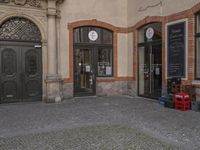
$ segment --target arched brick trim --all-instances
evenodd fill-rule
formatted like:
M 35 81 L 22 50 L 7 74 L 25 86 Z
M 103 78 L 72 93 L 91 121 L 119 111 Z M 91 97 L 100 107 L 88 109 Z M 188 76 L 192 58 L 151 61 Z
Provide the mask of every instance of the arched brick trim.
M 163 17 L 159 16 L 148 16 L 146 17 L 142 20 L 135 24 L 134 27 L 136 30 L 147 24 L 155 22 L 161 22 L 159 23 L 163 22 Z
M 68 82 L 72 83 L 73 82 L 74 70 L 74 63 L 73 52 L 74 52 L 73 45 L 74 41 L 73 40 L 73 30 L 76 28 L 86 26 L 93 26 L 101 28 L 104 28 L 113 31 L 113 53 L 114 61 L 113 59 L 114 67 L 114 73 L 113 71 L 114 79 L 118 78 L 117 77 L 117 72 L 118 64 L 117 57 L 118 59 L 117 50 L 117 34 L 119 31 L 121 29 L 112 25 L 101 21 L 95 20 L 80 20 L 82 21 L 78 21 L 71 23 L 68 24 L 69 34 L 69 58 L 70 74 L 70 78 L 68 79 L 64 79 L 64 82 Z M 109 81 L 109 78 L 108 79 Z
M 69 30 L 72 29 L 79 27 L 86 26 L 94 26 L 102 28 L 105 28 L 110 30 L 114 32 L 118 32 L 120 29 L 121 28 L 111 25 L 111 24 L 96 20 L 97 19 L 92 19 L 94 20 L 82 20 L 71 23 L 68 24 L 68 28 Z
M 168 16 L 167 17 L 166 15 L 164 19 L 166 23 L 169 22 L 170 22 L 182 19 L 187 18 L 189 18 L 193 16 L 192 10 L 190 9 L 180 12 L 172 14 Z
M 193 14 L 194 14 L 200 11 L 200 3 L 196 4 L 195 6 L 193 6 L 191 10 L 192 10 Z

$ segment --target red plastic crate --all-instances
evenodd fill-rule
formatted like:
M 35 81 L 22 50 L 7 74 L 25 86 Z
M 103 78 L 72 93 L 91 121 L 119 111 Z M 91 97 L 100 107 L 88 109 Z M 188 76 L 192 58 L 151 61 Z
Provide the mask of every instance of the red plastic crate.
M 186 103 L 182 104 L 183 103 L 179 104 L 175 104 L 175 109 L 181 110 L 184 111 L 190 110 L 190 103 Z
M 177 93 L 174 97 L 175 109 L 181 110 L 184 111 L 190 110 L 190 104 L 191 104 L 189 95 L 186 93 Z

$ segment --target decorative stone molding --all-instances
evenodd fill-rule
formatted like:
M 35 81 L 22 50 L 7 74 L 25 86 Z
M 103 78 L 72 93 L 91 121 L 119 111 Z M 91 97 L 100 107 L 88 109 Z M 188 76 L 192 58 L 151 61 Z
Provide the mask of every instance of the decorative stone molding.
M 47 11 L 47 16 L 49 17 L 50 16 L 54 16 L 54 18 L 57 14 L 57 12 L 56 8 L 48 8 Z
M 27 1 L 28 0 L 14 0 L 14 3 L 17 5 L 25 5 Z
M 41 4 L 41 0 L 0 0 L 0 3 L 8 3 L 17 5 L 21 6 L 20 5 L 22 6 L 27 5 L 32 7 L 41 8 L 42 7 Z
M 11 1 L 9 0 L 0 0 L 0 3 L 9 3 Z
M 27 0 L 27 4 L 31 6 L 39 8 L 42 7 L 41 4 L 41 0 Z
M 46 79 L 45 80 L 46 83 L 61 82 L 63 82 L 63 80 L 61 76 L 62 75 L 55 74 L 57 75 L 47 75 Z

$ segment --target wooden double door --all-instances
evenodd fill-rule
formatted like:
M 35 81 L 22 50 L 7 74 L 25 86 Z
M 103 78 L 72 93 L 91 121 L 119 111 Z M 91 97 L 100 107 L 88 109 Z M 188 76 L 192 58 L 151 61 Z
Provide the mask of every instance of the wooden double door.
M 12 42 L 8 43 L 4 42 L 0 44 L 0 103 L 21 102 L 42 100 L 42 54 L 40 46 L 38 46 L 40 48 L 36 48 L 37 43 L 32 43 Z

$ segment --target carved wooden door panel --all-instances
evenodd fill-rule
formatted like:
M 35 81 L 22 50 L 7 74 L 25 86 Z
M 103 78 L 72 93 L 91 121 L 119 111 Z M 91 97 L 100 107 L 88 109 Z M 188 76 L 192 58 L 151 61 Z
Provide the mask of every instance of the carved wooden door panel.
M 23 101 L 34 101 L 41 100 L 42 98 L 42 68 L 41 49 L 39 48 L 27 47 L 23 47 L 22 52 L 22 79 L 23 77 L 22 84 L 22 97 Z
M 3 46 L 1 47 L 0 48 L 0 103 L 6 103 L 28 101 L 37 101 L 42 99 L 42 59 L 41 48 L 35 48 L 32 46 Z
M 3 46 L 5 47 L 0 47 L 0 75 L 0 90 L 1 102 L 15 102 L 19 101 L 21 96 L 20 79 L 20 62 L 19 62 L 21 58 L 20 53 L 19 54 L 20 49 L 19 47 L 11 46 Z
M 33 46 L 36 44 L 40 44 L 41 40 L 41 34 L 39 28 L 31 21 L 25 18 L 19 17 L 12 17 L 4 22 L 4 23 L 0 25 L 0 103 L 5 102 L 29 101 L 41 100 L 42 96 L 42 58 L 41 60 L 42 55 L 41 48 L 38 49 Z

